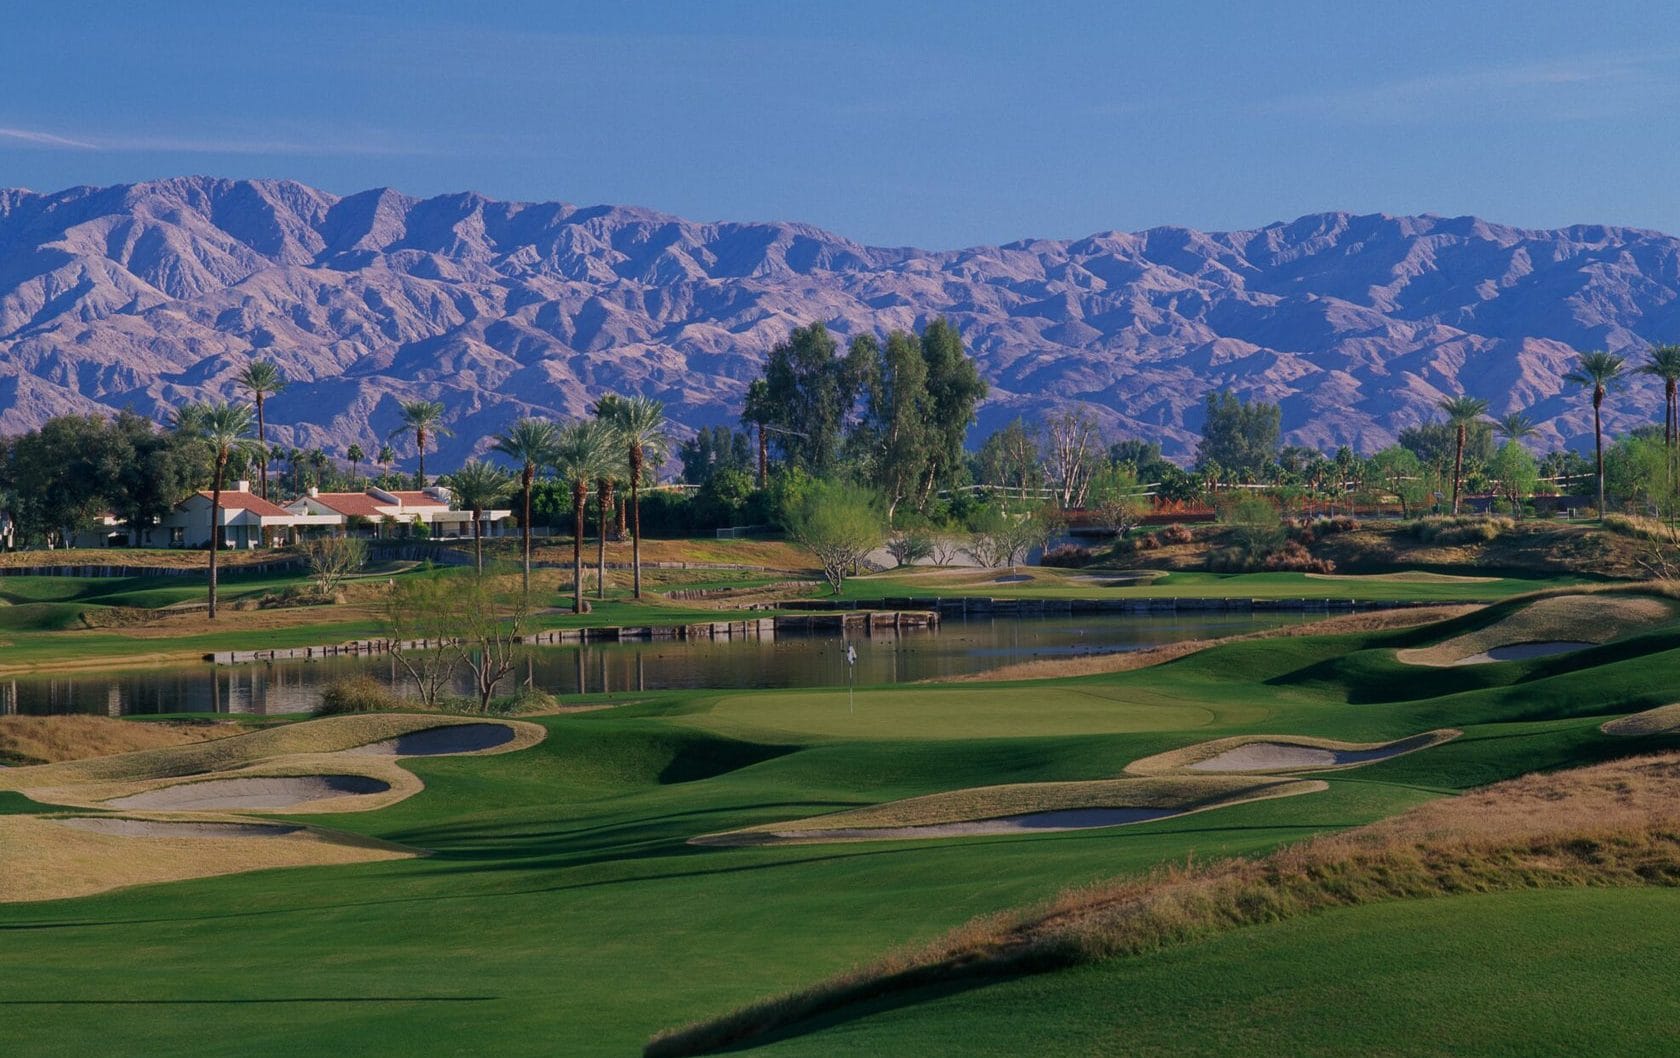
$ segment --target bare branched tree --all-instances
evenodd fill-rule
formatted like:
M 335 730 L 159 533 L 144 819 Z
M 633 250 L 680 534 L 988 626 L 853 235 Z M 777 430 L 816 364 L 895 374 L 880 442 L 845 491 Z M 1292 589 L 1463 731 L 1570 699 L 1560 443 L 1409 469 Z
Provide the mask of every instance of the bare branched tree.
M 346 577 L 360 570 L 366 563 L 367 547 L 362 539 L 346 536 L 323 536 L 304 540 L 300 549 L 311 577 L 321 595 L 333 595 Z
M 1092 475 L 1104 453 L 1098 424 L 1092 415 L 1083 408 L 1070 408 L 1047 418 L 1045 428 L 1045 461 L 1051 475 L 1057 483 L 1057 502 L 1062 509 L 1083 507 Z

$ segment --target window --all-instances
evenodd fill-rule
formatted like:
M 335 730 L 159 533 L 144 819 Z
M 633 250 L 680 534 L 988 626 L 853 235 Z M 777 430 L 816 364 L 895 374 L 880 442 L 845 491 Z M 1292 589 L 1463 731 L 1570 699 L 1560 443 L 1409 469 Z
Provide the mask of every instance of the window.
M 170 546 L 177 547 L 184 546 L 184 527 L 172 527 L 169 531 L 169 542 Z

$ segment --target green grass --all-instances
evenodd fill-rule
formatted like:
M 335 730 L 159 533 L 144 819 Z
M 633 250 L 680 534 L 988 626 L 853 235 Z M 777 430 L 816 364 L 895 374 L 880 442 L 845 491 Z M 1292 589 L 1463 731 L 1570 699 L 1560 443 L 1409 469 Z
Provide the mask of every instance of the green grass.
M 974 570 L 973 584 L 968 577 L 950 578 L 949 572 L 923 567 L 913 571 L 894 571 L 845 581 L 842 598 L 859 599 L 905 596 L 986 596 L 999 598 L 1100 599 L 1198 598 L 1317 599 L 1434 602 L 1489 601 L 1547 588 L 1583 582 L 1580 578 L 1564 575 L 1549 577 L 1505 577 L 1485 582 L 1421 582 L 1316 578 L 1300 573 L 1219 574 L 1200 572 L 1173 572 L 1144 583 L 1105 587 L 1103 571 L 1057 571 L 1023 567 L 1017 574 L 1027 573 L 1036 578 L 1031 582 L 996 581 L 1013 575 L 1007 570 L 996 570 L 993 578 Z
M 1667 984 L 1680 969 L 1680 891 L 1637 889 L 1502 894 L 1371 906 L 1235 933 L 1199 945 L 955 994 L 863 1006 L 811 1033 L 752 1051 L 767 1058 L 895 1054 L 911 1039 L 923 1054 L 1124 1056 L 1128 1058 L 1205 1055 L 1337 1058 L 1349 1054 L 1454 1058 L 1572 1058 L 1577 1055 L 1662 1056 L 1673 1054 L 1672 1026 L 1680 1019 L 1680 993 Z
M 924 942 L 975 916 L 1045 899 L 1066 887 L 1195 857 L 1264 853 L 1293 840 L 1382 818 L 1429 799 L 1527 772 L 1680 745 L 1680 738 L 1615 739 L 1597 732 L 1602 719 L 1663 703 L 1680 677 L 1680 648 L 1668 645 L 1502 665 L 1474 685 L 1397 682 L 1382 660 L 1420 633 L 1273 640 L 1220 647 L 1152 670 L 1050 683 L 859 690 L 855 713 L 835 690 L 671 693 L 605 712 L 541 718 L 552 734 L 537 748 L 500 756 L 412 761 L 427 790 L 381 811 L 308 820 L 436 850 L 421 860 L 266 872 L 140 889 L 57 903 L 0 906 L 9 1054 L 635 1054 L 653 1032 L 820 979 L 906 943 Z M 1352 1042 L 1379 1055 L 1388 1029 L 1465 993 L 1434 1053 L 1468 1042 L 1487 1054 L 1547 1053 L 1548 1040 L 1583 1041 L 1566 1010 L 1588 1009 L 1613 1053 L 1638 1053 L 1674 1022 L 1661 987 L 1639 991 L 1628 977 L 1644 958 L 1655 982 L 1674 969 L 1676 896 L 1659 893 L 1554 893 L 1371 908 L 1252 930 L 1152 956 L 874 1010 L 769 1048 L 787 1054 L 1116 1053 L 1133 1041 L 1177 1054 L 1271 1042 L 1273 1053 L 1330 1054 Z M 761 848 L 696 848 L 689 837 L 972 786 L 1111 778 L 1131 759 L 1224 735 L 1270 732 L 1376 742 L 1446 725 L 1466 731 L 1456 742 L 1346 772 L 1324 773 L 1328 791 L 1121 828 L 1024 836 Z M 1494 990 L 1507 977 L 1520 1000 L 1548 994 L 1554 1009 L 1497 1008 Z M 1371 1036 L 1356 1021 L 1361 996 L 1372 1004 Z M 1268 997 L 1301 994 L 1314 1017 Z M 6 797 L 0 811 L 39 809 Z

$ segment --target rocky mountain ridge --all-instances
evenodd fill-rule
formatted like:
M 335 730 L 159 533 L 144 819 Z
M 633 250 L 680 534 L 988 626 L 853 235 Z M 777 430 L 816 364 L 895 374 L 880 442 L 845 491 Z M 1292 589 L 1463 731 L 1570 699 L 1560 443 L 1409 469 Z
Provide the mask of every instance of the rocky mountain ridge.
M 1577 349 L 1608 348 L 1636 355 L 1651 343 L 1680 340 L 1680 239 L 1653 231 L 1597 226 L 1532 231 L 1465 217 L 1316 214 L 1239 233 L 1172 228 L 941 251 L 865 246 L 806 224 L 699 223 L 641 208 L 496 201 L 468 193 L 417 199 L 383 188 L 340 197 L 296 182 L 191 178 L 47 193 L 0 189 L 0 433 L 26 429 L 57 413 L 128 407 L 159 418 L 184 399 L 237 392 L 234 377 L 253 356 L 276 360 L 294 383 L 269 405 L 271 430 L 280 443 L 332 450 L 379 439 L 395 426 L 399 399 L 442 399 L 455 431 L 432 466 L 453 466 L 518 414 L 579 415 L 603 391 L 638 392 L 662 398 L 682 425 L 730 421 L 765 352 L 795 325 L 818 318 L 842 334 L 916 327 L 941 314 L 957 325 L 993 388 L 981 429 L 1071 403 L 1087 404 L 1113 433 L 1158 439 L 1177 457 L 1192 453 L 1205 392 L 1221 388 L 1281 403 L 1290 441 L 1371 451 L 1430 414 L 1437 399 L 1464 392 L 1489 399 L 1495 414 L 1522 408 L 1546 422 L 1540 444 L 1582 444 L 1590 438 L 1590 408 L 1562 379 Z M 1619 430 L 1653 418 L 1661 389 L 1639 380 L 1612 399 L 1606 422 Z

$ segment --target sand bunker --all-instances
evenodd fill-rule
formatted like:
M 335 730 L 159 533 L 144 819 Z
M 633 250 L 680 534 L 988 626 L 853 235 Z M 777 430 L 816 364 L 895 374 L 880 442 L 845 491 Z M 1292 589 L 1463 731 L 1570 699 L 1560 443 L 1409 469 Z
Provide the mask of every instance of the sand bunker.
M 1298 736 L 1239 736 L 1201 743 L 1138 760 L 1125 768 L 1127 774 L 1148 776 L 1190 772 L 1199 773 L 1283 773 L 1356 767 L 1438 745 L 1462 734 L 1455 729 L 1442 729 L 1385 743 L 1354 743 Z
M 382 793 L 391 789 L 391 784 L 378 779 L 357 775 L 308 775 L 215 779 L 166 786 L 102 802 L 106 807 L 176 811 L 216 811 L 240 809 L 283 809 L 306 803 L 348 796 Z
M 349 753 L 384 756 L 436 756 L 474 753 L 503 746 L 514 741 L 517 734 L 514 728 L 502 723 L 467 723 L 430 728 L 353 748 Z
M 1673 619 L 1676 612 L 1673 601 L 1646 595 L 1607 592 L 1594 594 L 1572 594 L 1541 598 L 1483 627 L 1429 647 L 1399 650 L 1395 657 L 1405 663 L 1442 667 L 1543 657 L 1599 645 Z
M 692 838 L 690 844 L 716 846 L 753 846 L 796 843 L 916 839 L 1036 833 L 1116 827 L 1185 815 L 1253 801 L 1326 790 L 1325 782 L 1268 777 L 1210 776 L 1172 776 L 1054 783 L 1015 784 L 950 791 L 802 819 Z
M 52 820 L 60 825 L 96 833 L 130 837 L 142 837 L 168 839 L 181 838 L 269 838 L 282 837 L 305 829 L 298 825 L 187 821 L 171 821 L 114 817 L 67 817 Z
M 1669 734 L 1680 730 L 1680 702 L 1659 707 L 1609 721 L 1602 725 L 1600 730 L 1606 734 L 1624 737 L 1636 737 Z

